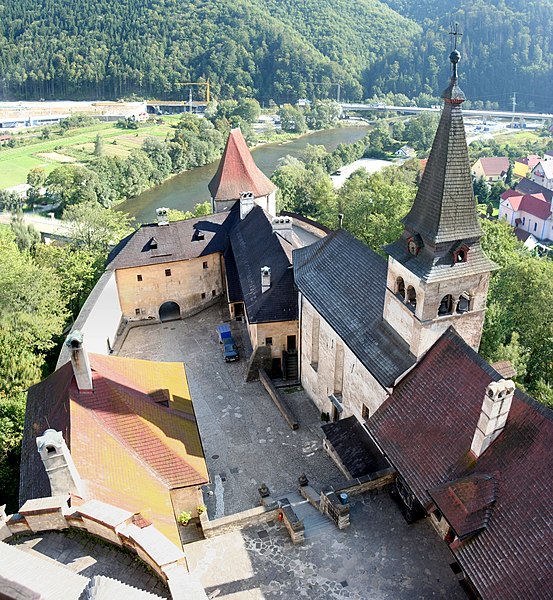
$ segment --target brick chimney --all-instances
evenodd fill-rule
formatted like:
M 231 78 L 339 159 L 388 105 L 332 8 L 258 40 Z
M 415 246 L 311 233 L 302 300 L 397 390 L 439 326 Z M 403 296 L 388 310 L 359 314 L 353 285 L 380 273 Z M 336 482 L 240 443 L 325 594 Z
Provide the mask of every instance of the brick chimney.
M 169 221 L 168 214 L 169 209 L 164 207 L 159 207 L 161 208 L 156 208 L 156 212 L 157 222 L 158 226 L 165 226 L 169 225 Z
M 272 220 L 272 229 L 273 233 L 279 235 L 291 244 L 293 243 L 292 239 L 293 233 L 293 218 L 285 216 L 280 217 L 274 217 Z
M 252 192 L 240 192 L 240 219 L 243 220 L 255 206 L 255 198 Z
M 266 292 L 270 289 L 271 285 L 271 268 L 267 266 L 261 267 L 261 285 L 262 293 Z
M 72 493 L 82 498 L 86 497 L 85 487 L 80 477 L 64 439 L 62 433 L 52 429 L 47 429 L 42 436 L 36 438 L 37 448 L 46 470 L 50 483 L 52 496 L 66 495 Z
M 501 379 L 499 382 L 491 382 L 487 387 L 480 415 L 471 446 L 471 450 L 476 457 L 480 457 L 505 428 L 515 389 L 515 385 L 512 380 Z
M 83 336 L 80 331 L 76 330 L 69 334 L 65 343 L 71 350 L 71 362 L 75 379 L 79 390 L 84 391 L 93 391 L 92 375 L 88 355 L 83 345 Z

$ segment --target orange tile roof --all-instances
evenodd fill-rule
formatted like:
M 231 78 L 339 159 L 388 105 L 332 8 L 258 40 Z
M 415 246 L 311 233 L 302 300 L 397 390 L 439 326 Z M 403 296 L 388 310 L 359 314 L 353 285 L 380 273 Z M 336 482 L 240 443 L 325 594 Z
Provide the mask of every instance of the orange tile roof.
M 180 544 L 170 491 L 181 488 L 208 483 L 207 469 L 183 363 L 165 363 L 89 354 L 93 377 L 94 391 L 83 392 L 78 389 L 72 376 L 71 365 L 65 365 L 29 391 L 27 418 L 33 425 L 25 430 L 24 446 L 22 462 L 26 464 L 26 478 L 36 472 L 39 481 L 44 470 L 33 440 L 53 423 L 61 422 L 59 412 L 65 413 L 68 423 L 63 432 L 76 466 L 90 496 L 133 512 L 139 512 L 176 544 Z M 26 492 L 27 497 L 49 496 L 49 490 L 35 486 Z M 64 397 L 54 402 L 49 393 L 53 389 L 61 389 Z M 70 375 L 70 385 L 56 386 L 56 379 L 66 381 Z

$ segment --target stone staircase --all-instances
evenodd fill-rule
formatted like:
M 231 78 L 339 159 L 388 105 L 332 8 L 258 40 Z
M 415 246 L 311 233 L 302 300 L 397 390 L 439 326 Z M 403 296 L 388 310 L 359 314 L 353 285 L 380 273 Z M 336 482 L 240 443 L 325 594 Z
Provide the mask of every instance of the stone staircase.
M 80 600 L 89 600 L 100 599 L 105 600 L 118 598 L 122 599 L 137 600 L 159 600 L 160 596 L 139 589 L 106 576 L 94 576 L 89 582 L 81 595 Z
M 328 530 L 335 528 L 335 525 L 330 518 L 324 515 L 305 499 L 295 492 L 286 494 L 286 498 L 296 515 L 303 523 L 305 530 L 304 538 L 308 540 L 313 538 Z M 284 501 L 284 498 L 278 502 Z

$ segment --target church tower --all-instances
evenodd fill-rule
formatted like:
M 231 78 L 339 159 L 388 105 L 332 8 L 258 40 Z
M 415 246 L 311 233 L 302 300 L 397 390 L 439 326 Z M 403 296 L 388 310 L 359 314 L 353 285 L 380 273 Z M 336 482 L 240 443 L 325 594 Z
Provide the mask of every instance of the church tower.
M 453 326 L 462 338 L 475 350 L 479 348 L 486 307 L 486 299 L 490 275 L 497 266 L 485 256 L 480 243 L 482 235 L 473 189 L 461 105 L 466 98 L 458 85 L 457 65 L 461 54 L 455 49 L 450 55 L 452 75 L 449 85 L 443 93 L 444 107 L 428 161 L 412 209 L 403 220 L 405 228 L 400 239 L 386 247 L 389 256 L 384 318 L 409 345 L 410 350 L 418 359 L 449 326 Z

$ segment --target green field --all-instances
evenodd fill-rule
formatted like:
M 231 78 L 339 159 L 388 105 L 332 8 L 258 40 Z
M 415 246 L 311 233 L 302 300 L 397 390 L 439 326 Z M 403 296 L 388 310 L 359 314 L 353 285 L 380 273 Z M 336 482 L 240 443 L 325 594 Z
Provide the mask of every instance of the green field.
M 126 158 L 132 150 L 139 148 L 146 137 L 152 136 L 164 139 L 173 130 L 170 124 L 178 122 L 178 117 L 166 118 L 162 125 L 149 125 L 141 127 L 137 130 L 127 130 L 116 127 L 114 123 L 99 123 L 93 126 L 71 130 L 61 136 L 57 133 L 51 133 L 49 140 L 39 140 L 34 143 L 13 148 L 0 147 L 0 190 L 26 183 L 27 174 L 32 168 L 41 167 L 48 173 L 57 167 L 67 162 L 82 164 L 93 158 L 94 142 L 98 134 L 103 138 L 105 155 Z

